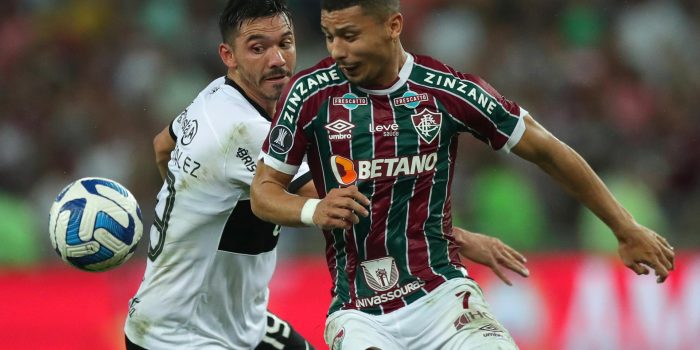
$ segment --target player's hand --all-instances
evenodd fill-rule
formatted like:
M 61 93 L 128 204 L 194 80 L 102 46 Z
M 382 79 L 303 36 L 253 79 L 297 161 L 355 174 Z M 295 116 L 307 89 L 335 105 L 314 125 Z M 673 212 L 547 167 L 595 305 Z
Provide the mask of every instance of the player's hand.
M 511 282 L 502 271 L 501 266 L 509 269 L 524 277 L 529 277 L 529 271 L 524 265 L 526 261 L 525 257 L 514 249 L 504 243 L 499 239 L 481 234 L 467 231 L 458 227 L 453 227 L 453 232 L 460 247 L 459 253 L 464 257 L 474 262 L 487 266 L 505 283 L 510 286 Z
M 315 225 L 324 230 L 329 230 L 339 228 L 348 229 L 354 224 L 360 223 L 358 215 L 365 217 L 370 213 L 365 207 L 370 205 L 369 199 L 360 192 L 355 185 L 344 188 L 333 189 L 319 202 L 313 215 L 313 221 Z
M 674 268 L 674 264 L 675 252 L 666 239 L 655 232 L 641 225 L 635 225 L 620 232 L 616 232 L 619 242 L 618 252 L 624 264 L 629 268 L 639 275 L 644 274 L 649 274 L 649 268 L 653 269 L 657 278 L 657 283 L 663 283 Z

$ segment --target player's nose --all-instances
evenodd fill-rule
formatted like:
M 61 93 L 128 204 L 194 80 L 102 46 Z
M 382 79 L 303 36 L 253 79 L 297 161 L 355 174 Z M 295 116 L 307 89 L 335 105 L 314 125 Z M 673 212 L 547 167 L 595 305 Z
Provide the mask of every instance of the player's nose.
M 341 42 L 341 41 L 334 37 L 333 41 L 328 44 L 329 52 L 331 56 L 334 60 L 339 61 L 345 59 L 347 56 L 347 52 L 346 48 Z
M 281 49 L 277 48 L 272 50 L 271 51 L 269 59 L 269 66 L 272 67 L 279 67 L 284 66 L 287 62 Z

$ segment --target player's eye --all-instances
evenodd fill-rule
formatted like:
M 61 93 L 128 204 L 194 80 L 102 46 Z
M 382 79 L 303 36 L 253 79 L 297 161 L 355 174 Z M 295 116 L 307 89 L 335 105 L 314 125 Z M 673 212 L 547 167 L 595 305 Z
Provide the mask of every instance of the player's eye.
M 252 51 L 257 54 L 261 54 L 264 53 L 265 50 L 263 46 L 259 45 L 258 45 L 251 47 L 251 51 Z
M 293 41 L 291 40 L 284 40 L 280 45 L 280 47 L 284 49 L 291 48 L 293 45 Z

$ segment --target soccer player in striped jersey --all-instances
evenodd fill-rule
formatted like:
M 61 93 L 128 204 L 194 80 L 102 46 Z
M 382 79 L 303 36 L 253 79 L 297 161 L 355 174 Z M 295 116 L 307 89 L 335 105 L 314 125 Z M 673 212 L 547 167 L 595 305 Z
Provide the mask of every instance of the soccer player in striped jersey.
M 282 0 L 231 0 L 223 11 L 220 22 L 223 39 L 219 52 L 228 69 L 227 76 L 216 79 L 201 91 L 192 104 L 154 139 L 158 168 L 165 182 L 158 195 L 157 220 L 152 228 L 147 267 L 143 282 L 131 302 L 125 328 L 127 349 L 228 349 L 295 350 L 314 349 L 311 345 L 285 321 L 266 311 L 268 300 L 268 285 L 275 267 L 278 232 L 273 225 L 262 221 L 251 214 L 248 194 L 260 149 L 267 135 L 276 102 L 295 67 L 296 56 L 294 38 L 289 14 Z M 498 240 L 457 229 L 465 243 L 464 256 L 488 266 L 506 283 L 511 283 L 500 269 L 499 265 L 526 276 L 523 256 Z M 302 175 L 288 187 L 289 192 L 316 197 L 316 191 L 309 178 Z
M 333 297 L 326 323 L 325 341 L 333 349 L 459 349 L 468 348 L 513 349 L 518 348 L 506 330 L 491 316 L 480 290 L 458 258 L 457 238 L 452 230 L 450 189 L 454 174 L 458 135 L 467 132 L 500 152 L 513 153 L 537 165 L 605 222 L 619 240 L 619 253 L 625 265 L 640 275 L 653 269 L 662 283 L 673 268 L 674 253 L 666 239 L 637 223 L 617 201 L 583 159 L 534 120 L 524 108 L 504 97 L 478 76 L 462 73 L 433 58 L 405 52 L 400 40 L 403 23 L 398 0 L 322 0 L 321 23 L 330 57 L 295 75 L 281 97 L 250 192 L 253 212 L 262 219 L 289 226 L 314 225 L 324 229 L 328 267 L 333 279 Z M 304 158 L 308 160 L 320 200 L 289 194 L 285 189 Z

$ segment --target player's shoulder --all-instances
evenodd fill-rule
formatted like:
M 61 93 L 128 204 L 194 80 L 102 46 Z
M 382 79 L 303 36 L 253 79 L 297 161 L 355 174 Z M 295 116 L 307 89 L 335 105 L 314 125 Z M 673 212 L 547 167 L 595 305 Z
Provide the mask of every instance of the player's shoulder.
M 432 74 L 437 74 L 451 76 L 461 80 L 466 80 L 483 87 L 491 87 L 488 83 L 479 76 L 475 74 L 460 71 L 449 65 L 431 56 L 413 54 L 415 65 L 423 70 Z
M 265 119 L 257 108 L 246 97 L 244 92 L 231 81 L 224 77 L 220 77 L 215 80 L 204 89 L 197 98 L 201 101 L 200 109 L 210 118 L 218 123 L 227 123 L 246 122 L 250 120 Z

